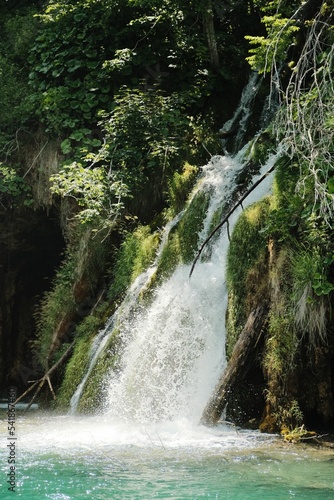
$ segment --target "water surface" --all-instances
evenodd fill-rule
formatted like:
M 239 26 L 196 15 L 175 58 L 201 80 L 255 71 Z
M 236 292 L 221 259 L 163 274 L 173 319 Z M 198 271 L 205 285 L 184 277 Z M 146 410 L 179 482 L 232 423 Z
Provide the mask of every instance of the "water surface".
M 283 443 L 279 437 L 261 434 L 255 431 L 238 430 L 232 426 L 222 425 L 213 429 L 193 425 L 185 420 L 150 425 L 110 424 L 107 416 L 95 417 L 85 417 L 36 413 L 17 419 L 16 493 L 8 492 L 6 483 L 8 468 L 6 446 L 6 420 L 1 421 L 2 446 L 1 451 L 1 475 L 0 486 L 2 499 L 19 498 L 30 500 L 41 498 L 50 499 L 80 499 L 91 498 L 95 500 L 115 499 L 124 500 L 172 499 L 176 500 L 205 499 L 299 499 L 306 498 L 314 500 L 334 498 L 334 450 L 316 448 L 306 445 L 291 445 Z

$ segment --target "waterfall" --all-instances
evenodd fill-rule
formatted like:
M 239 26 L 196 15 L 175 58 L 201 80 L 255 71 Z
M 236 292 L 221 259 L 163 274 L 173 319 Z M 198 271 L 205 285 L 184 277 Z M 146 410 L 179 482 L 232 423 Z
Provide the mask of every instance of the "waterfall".
M 233 144 L 233 151 L 239 151 L 244 141 L 253 108 L 252 104 L 260 88 L 262 81 L 260 76 L 257 72 L 253 72 L 251 75 L 247 84 L 244 88 L 241 96 L 239 104 L 234 113 L 231 119 L 225 122 L 223 126 L 220 130 L 220 133 L 222 137 L 222 145 L 224 149 L 227 145 L 228 139 L 229 136 L 234 135 Z
M 198 421 L 202 409 L 215 383 L 217 374 L 223 369 L 225 361 L 224 346 L 224 317 L 226 305 L 225 273 L 224 256 L 226 252 L 226 238 L 218 251 L 213 253 L 210 262 L 202 262 L 194 279 L 189 280 L 189 265 L 181 265 L 175 271 L 156 291 L 154 299 L 149 307 L 123 319 L 122 324 L 122 335 L 126 347 L 122 357 L 120 374 L 112 373 L 109 381 L 108 412 L 112 419 L 144 422 L 174 420 L 182 417 Z M 202 178 L 196 191 L 206 192 L 211 198 L 200 236 L 203 241 L 208 232 L 214 213 L 230 194 L 234 175 L 241 167 L 240 163 L 230 158 L 216 157 L 203 169 Z M 221 308 L 217 312 L 217 304 Z
M 105 326 L 98 334 L 91 347 L 89 355 L 89 363 L 88 368 L 83 378 L 72 397 L 70 403 L 70 413 L 75 414 L 78 408 L 79 402 L 85 387 L 86 383 L 96 364 L 100 356 L 107 344 L 119 317 L 122 316 L 127 316 L 131 314 L 132 307 L 134 307 L 139 296 L 149 283 L 151 278 L 156 271 L 159 260 L 164 247 L 168 239 L 168 236 L 173 227 L 178 223 L 183 213 L 182 210 L 179 214 L 166 224 L 162 234 L 161 240 L 154 263 L 146 271 L 139 275 L 130 288 L 122 304 L 112 316 L 110 317 Z
M 150 305 L 140 309 L 129 315 L 122 316 L 120 323 L 121 334 L 125 347 L 117 374 L 113 372 L 108 375 L 108 396 L 106 412 L 111 420 L 117 422 L 133 422 L 142 423 L 184 420 L 197 424 L 203 410 L 219 377 L 225 366 L 225 316 L 227 304 L 227 293 L 225 279 L 226 258 L 229 242 L 226 228 L 222 228 L 220 236 L 213 244 L 210 259 L 206 258 L 199 262 L 191 279 L 189 279 L 190 264 L 180 265 L 169 279 L 159 286 Z M 207 237 L 213 217 L 217 209 L 226 203 L 235 188 L 235 179 L 237 174 L 244 166 L 239 159 L 226 156 L 213 157 L 204 169 L 199 189 L 210 194 L 210 202 L 200 235 L 200 243 Z M 270 190 L 272 174 L 245 200 L 244 207 L 260 198 Z M 267 171 L 276 159 L 272 157 L 253 180 L 254 182 Z M 231 232 L 241 209 L 233 214 L 230 223 Z

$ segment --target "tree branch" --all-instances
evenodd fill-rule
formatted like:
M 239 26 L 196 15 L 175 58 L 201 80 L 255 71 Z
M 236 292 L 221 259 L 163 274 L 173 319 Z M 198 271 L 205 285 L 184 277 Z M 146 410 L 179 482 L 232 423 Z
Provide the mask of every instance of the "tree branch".
M 275 166 L 274 164 L 265 174 L 252 185 L 229 211 L 222 221 L 218 224 L 207 238 L 203 243 L 197 253 L 194 260 L 189 274 L 189 278 L 191 277 L 194 270 L 196 264 L 204 248 L 221 227 L 228 221 L 230 217 L 233 213 L 242 203 L 257 186 L 266 178 L 268 174 L 274 170 Z
M 75 340 L 74 340 L 63 354 L 55 364 L 45 373 L 43 377 L 36 381 L 32 381 L 33 385 L 28 388 L 15 402 L 14 405 L 24 398 L 28 394 L 37 386 L 38 386 L 32 398 L 24 411 L 25 412 L 29 410 L 36 398 L 46 382 L 48 383 L 49 387 L 54 399 L 57 399 L 50 380 L 50 376 L 62 363 L 67 357 L 74 346 Z

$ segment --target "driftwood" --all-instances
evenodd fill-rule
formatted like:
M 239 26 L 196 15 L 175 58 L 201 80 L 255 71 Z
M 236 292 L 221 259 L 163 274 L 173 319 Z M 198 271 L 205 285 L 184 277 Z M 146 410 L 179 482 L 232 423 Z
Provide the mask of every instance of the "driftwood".
M 233 213 L 243 202 L 256 187 L 266 178 L 268 174 L 274 170 L 275 166 L 274 164 L 267 172 L 263 175 L 244 193 L 230 210 L 224 218 L 213 230 L 203 243 L 197 253 L 193 262 L 189 275 L 190 278 L 194 270 L 196 264 L 204 248 L 221 227 L 226 223 L 228 223 L 230 217 Z
M 67 357 L 74 346 L 75 341 L 73 341 L 57 362 L 45 373 L 43 377 L 35 381 L 31 381 L 32 385 L 16 400 L 14 404 L 18 403 L 22 399 L 33 390 L 37 385 L 37 388 L 32 398 L 28 404 L 24 412 L 28 411 L 34 402 L 37 396 L 43 387 L 46 382 L 47 382 L 54 399 L 56 399 L 56 397 L 51 383 L 50 376 L 61 364 Z
M 251 312 L 243 329 L 236 343 L 227 367 L 219 381 L 202 415 L 201 422 L 204 425 L 213 425 L 217 423 L 221 416 L 231 394 L 236 384 L 246 375 L 250 365 L 250 361 L 256 347 L 263 333 L 263 328 L 267 318 L 269 308 L 265 305 L 257 308 Z

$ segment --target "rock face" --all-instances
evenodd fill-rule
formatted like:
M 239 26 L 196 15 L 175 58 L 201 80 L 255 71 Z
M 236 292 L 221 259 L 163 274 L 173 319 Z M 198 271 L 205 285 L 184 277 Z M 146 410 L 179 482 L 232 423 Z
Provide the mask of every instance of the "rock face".
M 285 247 L 270 241 L 264 255 L 268 262 L 265 266 L 261 259 L 254 261 L 254 265 L 248 272 L 244 287 L 246 291 L 246 304 L 258 307 L 269 301 L 268 321 L 262 333 L 263 340 L 249 357 L 247 374 L 242 374 L 243 357 L 247 355 L 240 347 L 244 341 L 242 331 L 233 350 L 218 393 L 219 398 L 217 402 L 205 417 L 205 422 L 214 423 L 220 417 L 221 401 L 227 406 L 226 416 L 228 420 L 245 425 L 255 420 L 263 432 L 276 432 L 285 427 L 291 429 L 297 428 L 303 424 L 309 429 L 333 432 L 334 428 L 334 348 L 333 325 L 330 312 L 333 308 L 333 299 L 328 298 L 328 318 L 326 324 L 326 341 L 319 339 L 311 342 L 307 322 L 303 332 L 299 332 L 295 323 L 295 318 L 289 309 L 293 298 L 291 291 L 292 274 L 290 254 Z M 239 256 L 242 252 L 238 237 L 246 231 L 242 220 L 242 233 L 236 232 L 232 238 L 231 246 L 238 242 Z M 230 378 L 231 369 L 240 368 L 238 377 Z M 233 391 L 226 390 L 230 384 L 235 381 Z M 244 245 L 248 252 L 250 246 Z M 231 316 L 234 310 L 230 309 Z
M 0 386 L 3 391 L 11 384 L 15 385 L 19 391 L 26 387 L 28 380 L 36 378 L 38 367 L 33 359 L 32 343 L 35 331 L 34 314 L 36 306 L 44 292 L 50 288 L 53 273 L 60 263 L 64 242 L 58 222 L 59 218 L 54 208 L 48 212 L 41 209 L 35 211 L 29 208 L 13 208 L 8 210 L 2 209 L 0 216 L 0 281 L 1 285 L 0 304 Z

